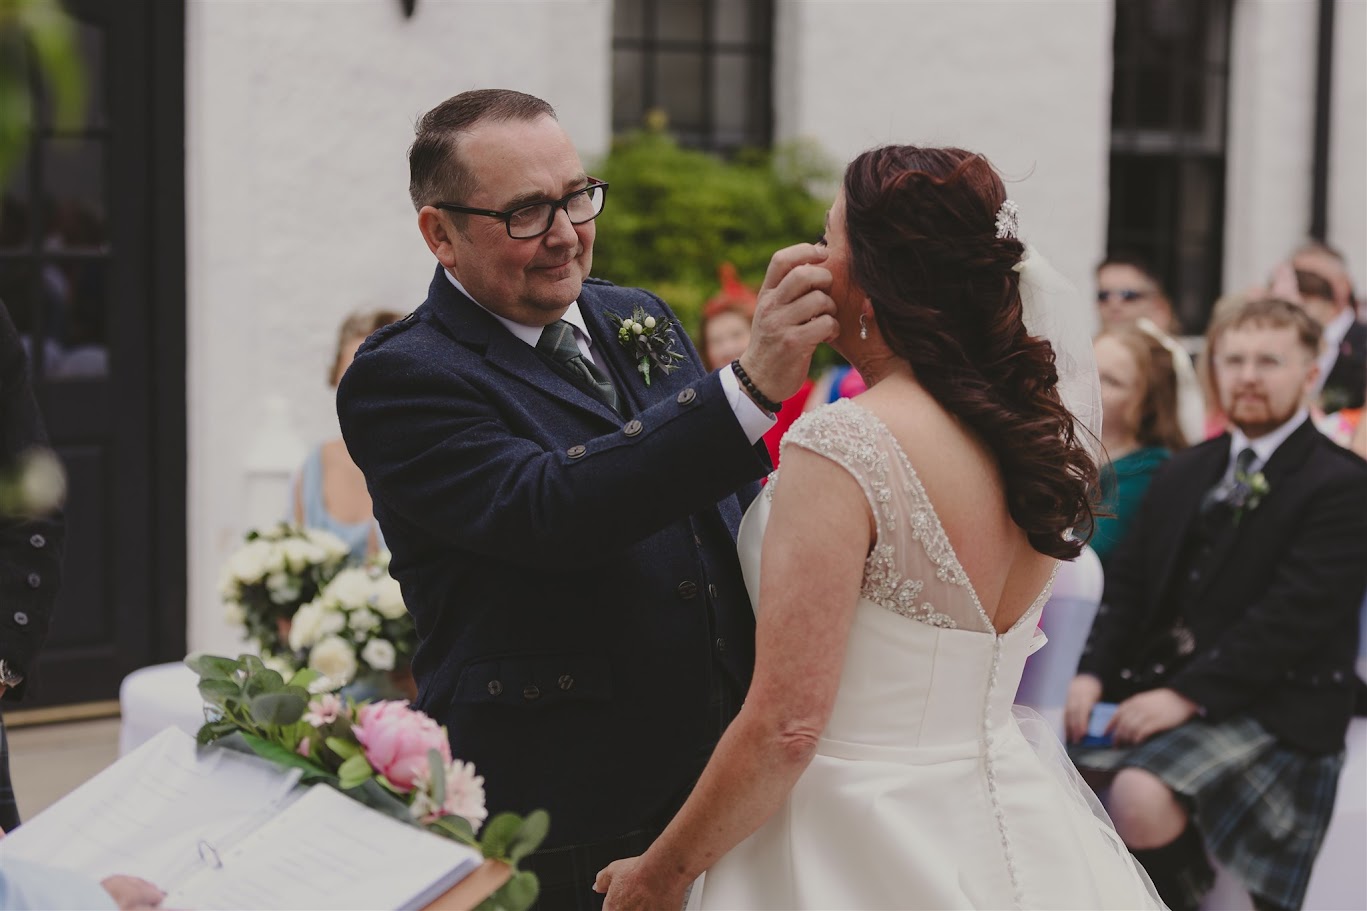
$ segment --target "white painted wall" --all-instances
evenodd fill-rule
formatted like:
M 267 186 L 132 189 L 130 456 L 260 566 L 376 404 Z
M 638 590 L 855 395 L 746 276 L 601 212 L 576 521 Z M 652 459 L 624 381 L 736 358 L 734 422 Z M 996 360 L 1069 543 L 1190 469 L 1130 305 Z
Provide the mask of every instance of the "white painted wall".
M 1367 0 L 1337 0 L 1335 23 L 1334 74 L 1331 102 L 1328 239 L 1346 255 L 1360 300 L 1367 297 Z
M 1008 181 L 1008 191 L 1021 207 L 1021 232 L 1086 294 L 1093 288 L 1092 268 L 1105 252 L 1113 15 L 1112 3 L 1041 0 L 1008 3 L 985 0 L 776 0 L 775 126 L 779 138 L 812 137 L 843 163 L 866 148 L 888 143 L 960 146 L 986 154 Z
M 238 640 L 223 619 L 215 590 L 220 566 L 249 525 L 268 519 L 272 501 L 285 505 L 279 477 L 267 470 L 293 447 L 336 435 L 335 411 L 325 381 L 339 321 L 355 308 L 385 306 L 408 311 L 424 298 L 434 263 L 419 236 L 407 194 L 406 152 L 416 117 L 453 94 L 472 88 L 506 85 L 549 99 L 587 159 L 604 152 L 610 129 L 610 0 L 423 0 L 408 21 L 395 0 L 188 0 L 186 42 L 187 96 L 188 495 L 189 643 L 192 649 L 231 649 Z M 272 395 L 284 398 L 294 432 L 263 437 L 263 414 Z

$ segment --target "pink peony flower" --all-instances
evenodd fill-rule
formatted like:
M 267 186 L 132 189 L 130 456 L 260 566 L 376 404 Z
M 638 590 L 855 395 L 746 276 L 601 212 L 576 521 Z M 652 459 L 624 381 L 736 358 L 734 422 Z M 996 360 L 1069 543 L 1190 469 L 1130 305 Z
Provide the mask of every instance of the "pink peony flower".
M 308 710 L 303 717 L 304 722 L 314 726 L 320 726 L 336 721 L 343 708 L 341 698 L 334 693 L 327 693 L 309 703 Z
M 375 770 L 386 777 L 401 792 L 411 791 L 416 784 L 429 776 L 428 751 L 437 750 L 444 766 L 451 761 L 450 745 L 445 732 L 433 719 L 409 707 L 405 701 L 383 701 L 362 706 L 352 732 L 364 747 L 366 759 Z
M 296 748 L 296 752 L 297 754 L 306 758 L 310 756 L 310 738 L 306 737 L 301 740 Z

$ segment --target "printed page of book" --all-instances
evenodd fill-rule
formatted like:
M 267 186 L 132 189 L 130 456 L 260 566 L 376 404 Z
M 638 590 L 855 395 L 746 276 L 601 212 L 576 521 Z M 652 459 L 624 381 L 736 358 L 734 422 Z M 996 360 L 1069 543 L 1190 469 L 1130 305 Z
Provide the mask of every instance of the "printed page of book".
M 0 853 L 76 870 L 97 879 L 117 873 L 140 876 L 164 888 L 202 866 L 200 844 L 228 841 L 273 815 L 288 798 L 299 777 L 298 770 L 285 770 L 261 758 L 223 748 L 199 751 L 192 736 L 169 727 L 0 840 Z
M 482 865 L 480 852 L 380 813 L 327 786 L 318 785 L 233 845 L 217 849 L 217 867 L 211 862 L 169 891 L 162 905 L 169 908 L 220 909 L 420 909 Z

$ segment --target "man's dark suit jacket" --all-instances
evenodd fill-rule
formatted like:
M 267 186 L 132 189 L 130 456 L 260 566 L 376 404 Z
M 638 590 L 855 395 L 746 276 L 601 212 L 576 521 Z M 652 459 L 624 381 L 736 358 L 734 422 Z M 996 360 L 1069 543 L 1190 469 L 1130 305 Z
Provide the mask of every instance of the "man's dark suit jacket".
M 454 755 L 475 763 L 485 782 L 490 812 L 548 809 L 553 823 L 545 847 L 600 841 L 665 823 L 715 746 L 716 712 L 708 709 L 713 674 L 728 674 L 736 692 L 745 692 L 753 665 L 754 621 L 734 550 L 739 520 L 769 466 L 762 444 L 751 446 L 727 402 L 718 374 L 707 374 L 682 329 L 677 332 L 688 358 L 670 375 L 655 370 L 648 388 L 608 319 L 641 306 L 658 319 L 675 318 L 664 302 L 646 292 L 588 279 L 577 302 L 593 338 L 593 359 L 611 375 L 622 401 L 620 416 L 551 367 L 546 359 L 455 289 L 439 266 L 422 307 L 364 342 L 338 389 L 338 410 L 348 450 L 365 474 L 392 564 L 421 639 L 412 665 L 419 688 L 417 706 L 447 726 Z
M 1212 722 L 1247 713 L 1284 742 L 1316 754 L 1340 750 L 1354 704 L 1360 608 L 1367 579 L 1367 464 L 1320 434 L 1308 419 L 1281 444 L 1262 469 L 1270 490 L 1255 508 L 1223 528 L 1195 586 L 1186 619 L 1197 646 L 1180 670 L 1160 682 L 1199 704 Z M 1078 670 L 1101 678 L 1109 700 L 1126 695 L 1133 679 L 1145 675 L 1166 634 L 1164 599 L 1171 594 L 1203 495 L 1223 476 L 1229 460 L 1230 438 L 1224 435 L 1175 455 L 1154 479 L 1136 523 L 1108 567 L 1103 601 Z
M 25 675 L 25 680 L 3 697 L 3 706 L 23 698 L 29 685 L 34 661 L 47 636 L 52 609 L 58 594 L 65 525 L 60 513 L 41 517 L 0 516 L 0 655 L 13 669 Z M 6 309 L 0 304 L 0 471 L 10 472 L 24 452 L 36 446 L 46 446 L 47 438 L 36 400 L 23 343 Z
M 1367 324 L 1353 322 L 1339 347 L 1339 353 L 1324 382 L 1321 399 L 1327 410 L 1337 410 L 1341 408 L 1356 408 L 1364 406 L 1364 394 L 1367 390 Z

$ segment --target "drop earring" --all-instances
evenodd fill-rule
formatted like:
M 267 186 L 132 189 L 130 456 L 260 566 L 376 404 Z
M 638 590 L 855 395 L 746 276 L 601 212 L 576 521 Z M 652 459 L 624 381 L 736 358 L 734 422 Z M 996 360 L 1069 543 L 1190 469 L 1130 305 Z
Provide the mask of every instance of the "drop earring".
M 865 314 L 861 314 L 859 318 L 859 326 L 860 324 L 859 336 L 861 340 L 868 340 L 868 328 L 866 322 L 866 318 Z

